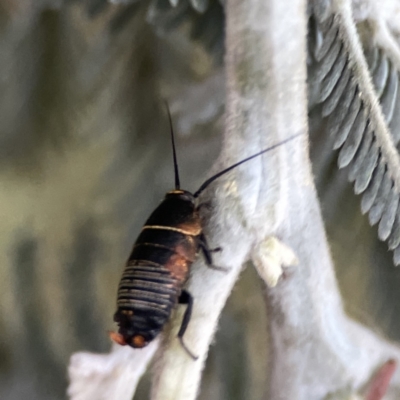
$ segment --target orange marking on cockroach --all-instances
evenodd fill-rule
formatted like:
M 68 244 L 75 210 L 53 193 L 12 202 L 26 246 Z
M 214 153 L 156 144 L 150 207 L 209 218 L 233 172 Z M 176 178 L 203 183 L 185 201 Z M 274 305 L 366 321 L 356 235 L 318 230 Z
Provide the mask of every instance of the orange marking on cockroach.
M 124 339 L 122 335 L 116 332 L 112 331 L 111 331 L 109 332 L 108 332 L 110 339 L 114 342 L 122 346 L 124 346 L 128 344 Z
M 186 233 L 188 235 L 193 236 L 197 236 L 201 234 L 202 232 L 201 220 L 197 211 L 195 211 L 192 216 L 191 220 L 181 223 L 176 226 L 176 228 L 180 229 Z
M 122 346 L 128 345 L 130 343 L 127 343 L 122 335 L 116 332 L 111 331 L 110 333 L 109 331 L 109 336 L 111 340 L 118 344 Z M 131 345 L 136 348 L 141 348 L 146 347 L 147 343 L 143 336 L 139 335 L 137 335 L 132 338 Z
M 176 254 L 172 255 L 169 259 L 165 266 L 170 272 L 172 276 L 180 282 L 185 281 L 188 274 L 189 269 L 189 265 L 192 262 L 186 258 L 182 253 L 183 246 L 179 245 L 174 249 L 176 252 Z
M 197 228 L 196 230 L 192 229 L 189 225 L 181 224 L 183 227 L 183 229 L 178 227 L 169 226 L 155 225 L 147 225 L 143 226 L 142 231 L 148 229 L 159 229 L 169 231 L 173 231 L 181 233 L 185 235 L 194 236 L 198 236 L 201 232 L 201 228 L 199 233 L 196 232 L 198 232 Z M 185 229 L 188 225 L 189 226 L 189 230 Z
M 174 252 L 178 254 L 180 256 L 184 258 L 192 264 L 195 260 L 197 256 L 197 246 L 193 238 L 189 236 L 187 236 L 185 240 L 190 242 L 189 244 L 185 243 L 179 244 L 174 247 Z
M 133 347 L 138 348 L 142 348 L 146 346 L 147 344 L 143 336 L 139 335 L 135 335 L 132 339 L 132 343 Z

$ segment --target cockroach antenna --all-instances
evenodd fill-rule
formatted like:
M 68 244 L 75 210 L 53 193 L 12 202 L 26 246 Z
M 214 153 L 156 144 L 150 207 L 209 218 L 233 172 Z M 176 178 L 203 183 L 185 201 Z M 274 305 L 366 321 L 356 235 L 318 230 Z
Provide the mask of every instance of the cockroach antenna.
M 171 143 L 172 141 L 173 157 L 174 168 L 175 180 L 175 190 L 179 190 L 180 188 L 180 183 L 178 165 L 177 161 L 175 144 L 173 126 L 170 110 L 167 101 L 165 101 L 165 103 L 169 120 L 170 127 Z
M 286 139 L 255 154 L 240 161 L 221 171 L 206 180 L 194 194 L 193 196 L 196 198 L 215 180 L 233 169 L 246 162 L 278 147 L 294 139 L 303 133 L 298 133 L 293 135 Z

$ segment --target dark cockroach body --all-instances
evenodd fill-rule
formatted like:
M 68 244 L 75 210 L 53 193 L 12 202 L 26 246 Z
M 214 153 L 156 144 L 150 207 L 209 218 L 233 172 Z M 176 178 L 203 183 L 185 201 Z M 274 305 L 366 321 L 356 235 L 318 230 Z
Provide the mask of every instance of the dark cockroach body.
M 203 244 L 201 223 L 198 212 L 195 206 L 195 198 L 191 193 L 181 190 L 175 190 L 167 193 L 165 198 L 147 220 L 133 248 L 119 286 L 117 303 L 118 309 L 114 318 L 119 325 L 119 336 L 113 335 L 114 340 L 121 344 L 128 344 L 134 347 L 143 347 L 151 341 L 158 335 L 169 318 L 172 310 L 177 303 L 188 304 L 184 319 L 188 322 L 190 318 L 192 300 L 190 294 L 181 289 L 187 279 L 191 265 L 195 259 L 199 249 Z M 182 339 L 187 323 L 182 328 L 178 336 Z
M 195 204 L 196 198 L 211 182 L 239 165 L 299 136 L 295 135 L 278 144 L 251 156 L 227 168 L 205 181 L 194 194 L 180 189 L 179 178 L 171 119 L 168 111 L 170 120 L 175 176 L 175 189 L 167 193 L 164 199 L 147 220 L 135 244 L 128 260 L 118 288 L 117 309 L 113 319 L 119 324 L 118 333 L 110 333 L 111 338 L 117 343 L 137 348 L 143 348 L 158 335 L 168 320 L 173 309 L 177 303 L 187 305 L 181 326 L 178 335 L 182 345 L 192 358 L 196 358 L 185 345 L 182 339 L 189 322 L 192 310 L 193 302 L 192 295 L 182 288 L 188 277 L 191 266 L 200 250 L 202 250 L 207 264 L 212 267 L 212 250 L 208 248 L 207 243 L 203 234 L 198 209 Z

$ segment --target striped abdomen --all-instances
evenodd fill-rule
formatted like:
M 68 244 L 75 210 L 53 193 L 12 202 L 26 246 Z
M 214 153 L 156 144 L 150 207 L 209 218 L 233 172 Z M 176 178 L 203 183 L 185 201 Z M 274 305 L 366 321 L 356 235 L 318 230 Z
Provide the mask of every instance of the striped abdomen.
M 119 334 L 123 339 L 119 339 L 120 344 L 128 344 L 134 347 L 143 347 L 157 336 L 167 321 L 173 308 L 177 302 L 183 285 L 188 277 L 189 269 L 195 258 L 198 248 L 198 234 L 193 235 L 196 231 L 188 229 L 193 225 L 193 212 L 187 217 L 185 222 L 181 213 L 180 223 L 173 226 L 167 226 L 159 224 L 164 222 L 154 217 L 169 199 L 165 199 L 148 220 L 136 242 L 128 261 L 119 285 L 117 303 L 118 309 L 114 317 L 115 321 L 119 323 Z M 170 212 L 171 207 L 167 204 Z

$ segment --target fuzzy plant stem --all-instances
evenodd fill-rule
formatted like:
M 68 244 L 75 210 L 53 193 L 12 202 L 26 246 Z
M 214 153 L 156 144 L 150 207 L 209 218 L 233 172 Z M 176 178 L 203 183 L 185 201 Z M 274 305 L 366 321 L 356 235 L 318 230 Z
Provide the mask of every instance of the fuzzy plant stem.
M 184 340 L 200 358 L 194 362 L 182 351 L 176 338 L 176 329 L 172 329 L 162 344 L 163 350 L 158 359 L 152 400 L 187 400 L 196 398 L 205 359 L 217 325 L 219 316 L 245 261 L 253 259 L 260 272 L 270 283 L 274 283 L 274 273 L 270 273 L 285 256 L 269 257 L 271 245 L 284 253 L 285 246 L 277 245 L 271 238 L 287 216 L 288 192 L 293 162 L 306 160 L 296 175 L 301 185 L 313 190 L 307 155 L 306 139 L 305 64 L 305 13 L 303 1 L 289 4 L 259 0 L 229 0 L 226 4 L 226 118 L 223 151 L 215 171 L 299 133 L 303 135 L 261 157 L 246 164 L 216 182 L 200 200 L 212 204 L 206 231 L 211 247 L 220 246 L 223 250 L 214 257 L 217 265 L 227 268 L 226 273 L 209 269 L 199 263 L 195 265 L 188 288 L 195 300 L 194 312 Z M 272 25 L 270 21 L 280 16 L 277 12 L 288 8 L 288 16 Z M 285 98 L 280 98 L 280 93 L 286 84 Z M 171 325 L 178 326 L 177 320 Z
M 267 288 L 265 298 L 268 306 L 269 330 L 271 349 L 270 367 L 268 379 L 268 400 L 321 400 L 347 391 L 351 394 L 362 390 L 377 369 L 391 359 L 400 360 L 400 349 L 385 341 L 364 327 L 348 318 L 344 312 L 324 231 L 318 201 L 310 173 L 307 150 L 299 148 L 290 161 L 290 170 L 286 177 L 288 184 L 286 215 L 276 231 L 277 236 L 294 251 L 299 261 L 298 267 L 287 270 L 275 288 Z M 267 100 L 278 111 L 273 116 L 279 131 L 284 131 L 286 125 L 302 122 L 306 107 L 304 91 L 305 45 L 306 31 L 303 2 L 296 0 L 289 3 L 277 0 L 268 2 L 275 17 L 268 19 L 270 47 L 278 50 L 271 57 L 271 85 L 277 88 L 275 94 L 269 90 L 265 93 Z M 398 369 L 393 376 L 392 383 L 386 398 L 397 399 L 400 395 L 400 374 Z M 253 26 L 261 24 L 253 21 Z

